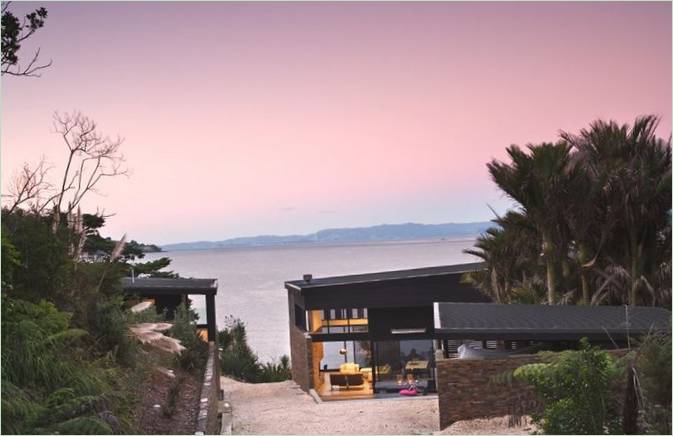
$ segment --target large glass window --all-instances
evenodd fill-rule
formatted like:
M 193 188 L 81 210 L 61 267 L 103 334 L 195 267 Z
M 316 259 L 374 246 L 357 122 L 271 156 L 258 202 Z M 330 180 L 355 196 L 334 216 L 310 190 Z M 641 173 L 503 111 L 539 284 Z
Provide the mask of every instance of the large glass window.
M 422 339 L 420 340 L 380 341 L 374 343 L 376 360 L 375 373 L 376 381 L 375 386 L 378 391 L 398 391 L 406 387 L 410 383 L 416 384 L 420 389 L 435 391 L 434 374 L 435 365 L 433 344 L 431 339 Z
M 369 396 L 373 394 L 372 379 L 373 375 L 372 366 L 372 346 L 370 341 L 313 341 L 312 346 L 312 375 L 316 391 L 321 397 L 338 397 L 342 394 L 346 395 Z
M 311 310 L 309 314 L 310 331 L 313 333 L 327 334 L 350 333 L 366 333 L 368 330 L 367 308 L 339 308 L 335 309 Z
M 372 355 L 370 341 L 328 341 L 324 342 L 315 342 L 322 345 L 322 355 L 320 363 L 320 370 L 324 371 L 339 370 L 342 364 L 347 363 L 355 363 L 359 365 L 359 368 L 371 368 Z
M 346 363 L 346 354 L 342 354 L 345 347 L 343 340 L 338 342 L 322 342 L 323 352 L 322 358 L 320 362 L 320 369 L 324 371 L 333 370 L 338 370 L 341 364 Z

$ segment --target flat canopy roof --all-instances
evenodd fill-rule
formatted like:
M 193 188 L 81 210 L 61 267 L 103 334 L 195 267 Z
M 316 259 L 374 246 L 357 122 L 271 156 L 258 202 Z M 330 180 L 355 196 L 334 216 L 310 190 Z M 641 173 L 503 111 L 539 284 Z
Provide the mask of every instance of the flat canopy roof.
M 608 341 L 613 340 L 625 340 L 628 335 L 636 336 L 645 334 L 652 330 L 666 329 L 671 324 L 671 312 L 665 309 L 653 307 L 542 305 L 526 305 L 483 303 L 434 303 L 435 332 L 442 337 L 449 339 L 480 339 L 577 340 L 583 337 Z
M 122 284 L 124 291 L 147 294 L 168 295 L 196 294 L 211 295 L 217 294 L 217 279 L 176 278 L 131 278 L 127 277 L 122 279 Z
M 383 281 L 399 280 L 426 277 L 432 277 L 446 275 L 453 275 L 483 269 L 485 264 L 481 262 L 471 263 L 453 265 L 379 272 L 351 275 L 327 277 L 321 278 L 313 278 L 308 282 L 304 280 L 285 281 L 285 287 L 299 290 L 303 290 L 336 286 L 378 282 Z

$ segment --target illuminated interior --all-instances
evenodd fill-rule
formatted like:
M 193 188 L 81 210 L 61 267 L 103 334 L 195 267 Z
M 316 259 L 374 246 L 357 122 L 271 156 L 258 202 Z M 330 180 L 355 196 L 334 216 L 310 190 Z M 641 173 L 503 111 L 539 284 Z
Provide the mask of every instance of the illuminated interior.
M 309 328 L 311 333 L 325 334 L 346 333 L 368 333 L 368 314 L 366 308 L 357 308 L 343 309 L 309 310 Z
M 352 398 L 365 398 L 372 397 L 374 393 L 373 384 L 372 362 L 371 341 L 338 341 L 312 342 L 312 356 L 313 380 L 316 391 L 324 400 Z

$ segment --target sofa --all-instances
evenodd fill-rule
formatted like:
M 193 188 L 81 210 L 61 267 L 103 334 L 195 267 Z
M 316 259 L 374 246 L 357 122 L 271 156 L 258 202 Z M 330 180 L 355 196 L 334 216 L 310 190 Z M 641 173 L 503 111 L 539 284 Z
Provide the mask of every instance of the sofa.
M 341 374 L 355 374 L 360 372 L 360 369 L 359 364 L 353 363 L 344 363 L 340 365 L 339 372 Z
M 364 388 L 364 375 L 361 373 L 329 373 L 330 381 L 330 389 L 332 389 L 336 386 L 340 387 L 345 387 L 347 390 L 353 387 L 360 388 Z
M 355 363 L 344 363 L 340 365 L 339 373 L 329 373 L 331 389 L 332 389 L 336 386 L 340 387 L 344 387 L 347 389 L 354 387 L 364 387 L 365 375 L 361 371 L 359 365 Z

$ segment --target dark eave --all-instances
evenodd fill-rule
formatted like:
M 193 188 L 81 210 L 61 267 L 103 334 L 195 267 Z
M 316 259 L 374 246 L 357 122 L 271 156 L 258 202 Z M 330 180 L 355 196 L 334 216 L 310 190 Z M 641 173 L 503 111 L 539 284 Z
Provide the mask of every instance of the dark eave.
M 629 336 L 638 336 L 646 334 L 651 331 L 669 328 L 671 321 L 671 312 L 665 309 L 653 307 L 631 307 L 617 306 L 524 305 L 483 303 L 434 303 L 435 331 L 438 336 L 449 339 L 489 339 L 576 340 L 585 337 L 595 340 L 610 341 L 623 341 Z
M 176 278 L 131 278 L 127 277 L 122 279 L 122 285 L 125 292 L 130 293 L 136 293 L 148 295 L 176 295 L 191 294 L 214 295 L 217 293 L 217 279 Z
M 484 263 L 479 262 L 463 264 L 400 270 L 352 275 L 314 278 L 309 282 L 302 280 L 287 281 L 285 284 L 286 289 L 292 289 L 302 291 L 307 290 L 349 285 L 382 282 L 426 277 L 433 277 L 445 275 L 452 275 L 479 270 L 484 268 Z

